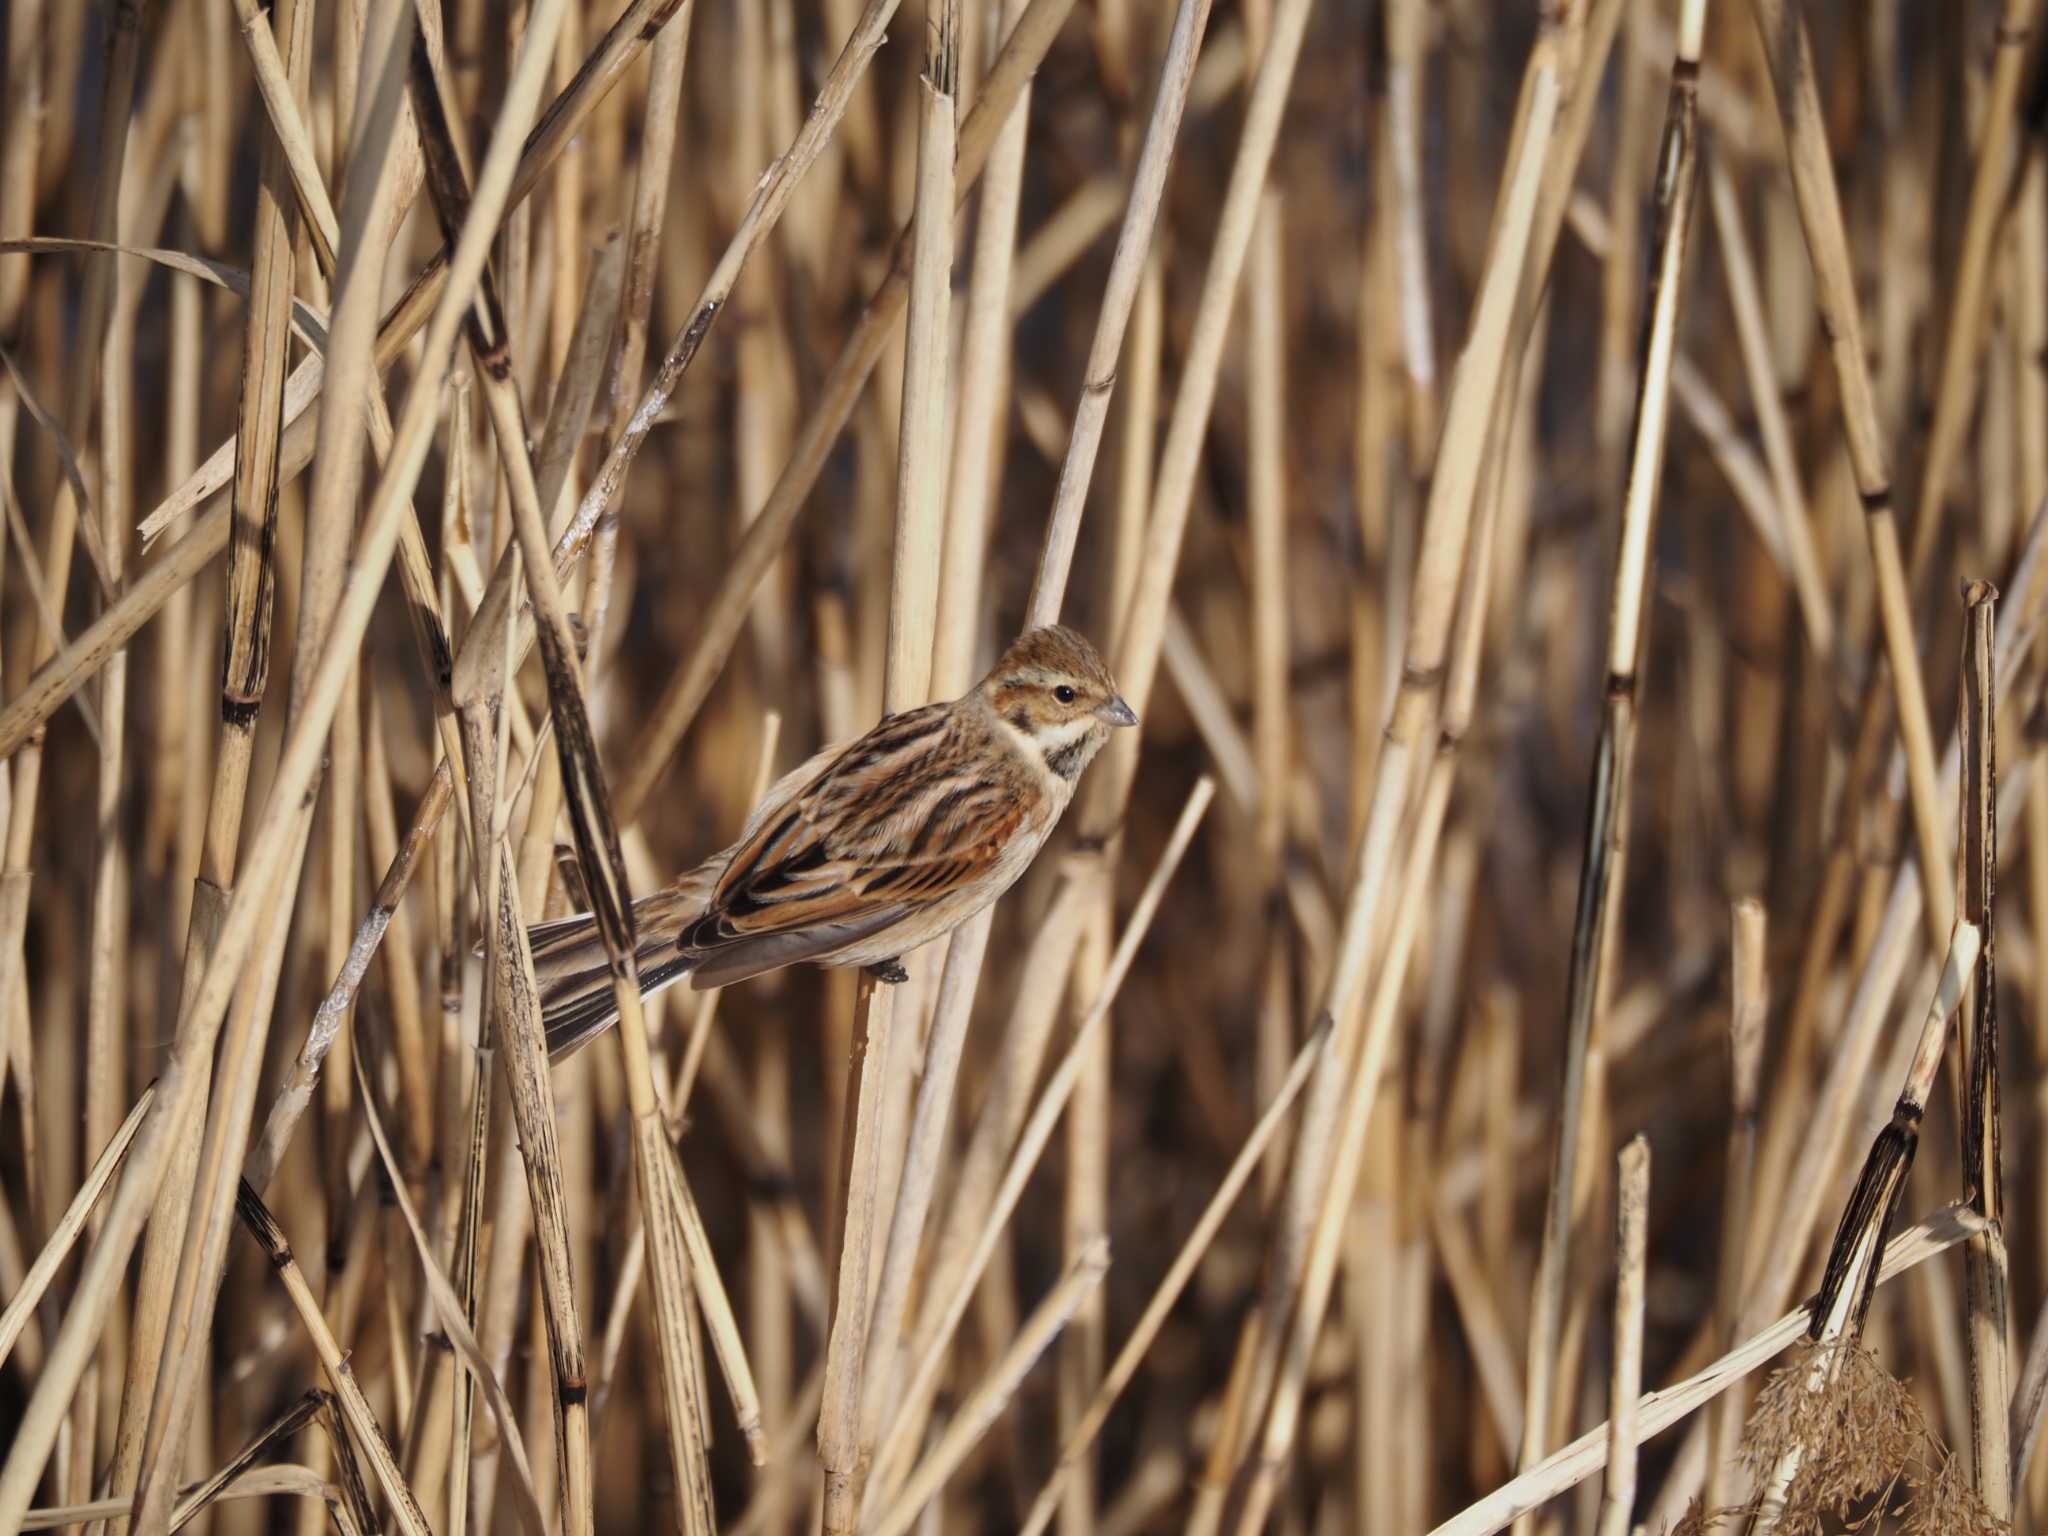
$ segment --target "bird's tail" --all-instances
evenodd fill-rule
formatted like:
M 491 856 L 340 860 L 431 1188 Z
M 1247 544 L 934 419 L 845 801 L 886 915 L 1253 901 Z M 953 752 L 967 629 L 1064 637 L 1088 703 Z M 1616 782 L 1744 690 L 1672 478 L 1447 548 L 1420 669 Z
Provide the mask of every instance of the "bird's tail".
M 559 1062 L 611 1026 L 620 1017 L 606 949 L 594 914 L 584 913 L 531 926 L 528 931 L 542 1011 L 542 1023 L 550 1060 Z M 642 997 L 651 996 L 687 974 L 696 959 L 679 951 L 675 942 L 685 920 L 701 909 L 701 896 L 694 905 L 678 900 L 678 892 L 664 889 L 634 902 L 638 942 L 635 950 Z

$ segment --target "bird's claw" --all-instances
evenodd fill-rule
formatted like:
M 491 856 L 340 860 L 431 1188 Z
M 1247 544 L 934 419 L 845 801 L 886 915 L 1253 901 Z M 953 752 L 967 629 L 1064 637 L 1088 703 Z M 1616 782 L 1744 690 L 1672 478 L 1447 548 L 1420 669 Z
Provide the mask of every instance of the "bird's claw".
M 867 967 L 868 972 L 881 982 L 894 985 L 909 981 L 909 974 L 897 958 L 881 961 Z

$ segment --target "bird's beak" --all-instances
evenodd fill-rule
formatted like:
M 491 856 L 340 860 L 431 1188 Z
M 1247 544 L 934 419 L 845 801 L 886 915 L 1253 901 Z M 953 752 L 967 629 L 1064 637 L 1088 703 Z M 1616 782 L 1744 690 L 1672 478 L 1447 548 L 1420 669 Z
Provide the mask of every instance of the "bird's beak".
M 1098 718 L 1113 726 L 1122 727 L 1135 727 L 1139 722 L 1138 716 L 1120 696 L 1114 696 L 1111 700 L 1097 709 L 1095 713 Z

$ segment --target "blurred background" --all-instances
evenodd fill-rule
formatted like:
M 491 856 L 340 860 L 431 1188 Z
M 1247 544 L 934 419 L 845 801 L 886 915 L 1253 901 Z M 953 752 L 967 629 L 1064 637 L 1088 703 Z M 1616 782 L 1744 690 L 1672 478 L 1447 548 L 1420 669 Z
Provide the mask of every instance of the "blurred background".
M 814 1529 L 857 1104 L 877 1150 L 853 1164 L 853 1205 L 874 1205 L 858 1530 L 1063 1531 L 1426 1532 L 1608 1418 L 1617 1348 L 1616 1151 L 1640 1133 L 1650 1152 L 1643 1286 L 1621 1315 L 1645 1390 L 1695 1373 L 1812 1293 L 1864 1152 L 1893 1110 L 1956 910 L 1988 925 L 1956 775 L 1935 779 L 1964 707 L 1965 580 L 1998 586 L 1999 958 L 1928 1101 L 1895 1230 L 1959 1200 L 2001 1220 L 2009 1284 L 1993 1325 L 1958 1246 L 1876 1289 L 1862 1335 L 1924 1416 L 1924 1434 L 1819 1528 L 1911 1519 L 1913 1478 L 1984 1475 L 1971 1421 L 2012 1394 L 2016 1466 L 2039 1424 L 2048 994 L 2048 823 L 2032 548 L 2048 488 L 2048 190 L 2030 0 L 1921 3 L 1015 0 L 567 0 L 4 0 L 0 246 L 0 847 L 0 1305 L 1 1531 L 31 1504 L 82 1526 L 150 1474 L 183 1491 L 258 1441 L 255 1472 L 198 1511 L 193 1529 L 282 1531 L 394 1514 L 369 1419 L 431 1529 Z M 540 658 L 526 656 L 482 738 L 457 729 L 437 678 L 516 539 L 517 456 L 536 460 L 551 533 L 601 510 L 563 572 L 595 749 L 636 895 L 731 842 L 765 779 L 870 726 L 893 699 L 890 604 L 910 602 L 937 698 L 965 690 L 1024 623 L 1063 474 L 1073 565 L 1057 614 L 1100 644 L 1140 713 L 973 951 L 925 950 L 877 1056 L 854 976 L 803 969 L 649 1006 L 654 1082 L 694 1213 L 680 1325 L 655 1261 L 635 1125 L 635 1068 L 608 1037 L 551 1072 L 559 1247 L 538 1236 L 513 1107 L 476 1072 L 485 991 L 475 804 L 435 783 L 448 749 L 503 733 L 491 814 L 528 922 L 587 906 Z M 266 808 L 332 598 L 385 471 L 389 414 L 426 424 L 408 534 L 335 708 L 308 839 L 265 907 L 223 1037 L 191 1036 L 189 1119 L 106 1182 L 87 1177 L 168 1062 Z M 387 324 L 366 409 L 313 400 L 306 360 L 345 334 L 336 273 L 361 273 L 355 335 L 405 303 L 445 240 L 423 134 L 476 180 L 497 134 L 529 149 L 488 257 L 497 307 L 444 357 Z M 1630 1529 L 1750 1497 L 1736 1436 L 1771 1351 L 1727 1401 L 1645 1442 L 1616 1526 L 1600 1525 L 1600 1464 L 1546 1488 L 1540 1530 Z M 246 1168 L 288 1080 L 310 1093 L 258 1179 L 304 1292 L 232 1221 L 230 1168 Z M 436 1307 L 421 1248 L 450 1279 L 522 1436 L 531 1490 Z M 2002 1189 L 1972 1172 L 1959 1084 L 1989 1043 L 2004 1119 Z M 557 1251 L 586 1372 L 588 1449 L 559 1454 L 566 1347 L 542 1272 Z M 1018 19 L 1037 66 L 1013 124 L 990 67 Z M 663 1365 L 680 1336 L 694 1349 L 694 1420 L 672 1436 Z M 541 128 L 513 91 L 520 47 L 546 25 Z M 918 274 L 902 230 L 959 200 L 956 230 Z M 2015 1530 L 2048 1522 L 2048 1474 L 2032 1466 L 2011 1495 Z M 304 1394 L 341 1391 L 318 1316 L 360 1390 L 360 1415 Z M 1999 1336 L 2005 1396 L 1979 1385 L 1983 1324 Z M 339 1029 L 313 1077 L 295 1066 L 317 1018 Z M 1172 836 L 1205 777 L 1215 788 L 1182 858 Z M 1023 1136 L 1018 1198 L 993 1198 Z M 1698 72 L 1673 65 L 1703 13 Z

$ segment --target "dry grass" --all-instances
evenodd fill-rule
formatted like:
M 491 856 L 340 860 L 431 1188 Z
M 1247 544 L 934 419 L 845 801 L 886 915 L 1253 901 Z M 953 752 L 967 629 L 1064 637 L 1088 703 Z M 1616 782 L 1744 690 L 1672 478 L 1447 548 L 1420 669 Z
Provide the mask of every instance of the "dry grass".
M 2048 1180 L 2048 670 L 2034 643 L 2048 586 L 2048 166 L 2039 0 L 1918 7 L 1671 1 L 1292 0 L 11 0 L 0 42 L 0 1529 L 163 1530 L 1205 1533 L 2048 1531 Z M 765 783 L 820 744 L 970 684 L 1010 633 L 1059 619 L 1095 636 L 1143 720 L 1094 767 L 1064 830 L 1011 897 L 909 962 L 908 985 L 809 970 L 639 1002 L 631 901 L 730 838 Z M 527 925 L 596 910 L 622 1027 L 559 1066 L 544 1057 Z

